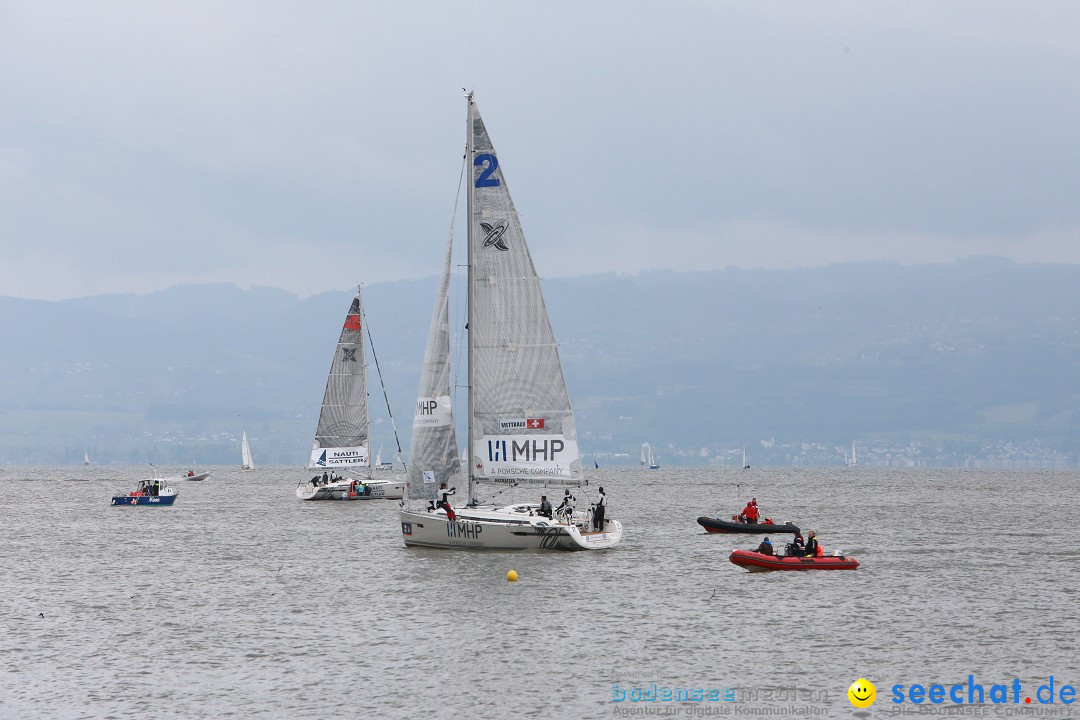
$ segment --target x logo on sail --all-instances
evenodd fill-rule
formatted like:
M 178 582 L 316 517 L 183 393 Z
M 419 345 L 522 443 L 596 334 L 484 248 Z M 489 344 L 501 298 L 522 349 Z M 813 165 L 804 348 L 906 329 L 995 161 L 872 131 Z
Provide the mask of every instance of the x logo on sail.
M 356 348 L 343 348 L 343 361 L 346 362 L 350 361 L 355 362 L 357 361 L 356 354 Z
M 504 222 L 494 227 L 490 223 L 480 222 L 481 227 L 487 234 L 483 244 L 484 248 L 494 245 L 499 251 L 508 251 L 509 249 L 504 240 L 503 235 L 508 227 Z

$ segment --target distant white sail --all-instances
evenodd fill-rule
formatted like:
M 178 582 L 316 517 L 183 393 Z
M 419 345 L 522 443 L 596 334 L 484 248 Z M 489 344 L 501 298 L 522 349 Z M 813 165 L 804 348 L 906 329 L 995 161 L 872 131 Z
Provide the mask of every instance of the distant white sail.
M 242 438 L 242 470 L 253 470 L 254 466 L 253 459 L 248 436 L 245 428 Z
M 654 470 L 659 469 L 659 465 L 655 461 L 652 446 L 648 443 L 642 443 L 641 450 L 641 466 L 645 468 Z

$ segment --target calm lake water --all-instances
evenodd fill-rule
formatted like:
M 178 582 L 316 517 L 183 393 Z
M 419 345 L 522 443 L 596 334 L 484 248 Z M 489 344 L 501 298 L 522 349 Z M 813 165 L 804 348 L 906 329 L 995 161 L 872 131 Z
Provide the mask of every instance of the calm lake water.
M 879 697 L 868 713 L 885 718 L 899 709 L 889 701 L 891 685 L 963 683 L 970 674 L 984 687 L 1019 679 L 1027 695 L 1048 681 L 1079 686 L 1080 550 L 1075 531 L 1080 474 L 1074 471 L 812 470 L 601 469 L 600 479 L 625 530 L 622 546 L 600 553 L 477 553 L 404 548 L 394 501 L 303 503 L 292 492 L 305 470 L 214 468 L 205 483 L 182 482 L 173 508 L 111 508 L 109 498 L 148 474 L 141 468 L 20 468 L 0 467 L 0 718 L 234 718 L 465 717 L 599 718 L 650 712 L 676 717 L 781 713 L 850 718 L 847 686 L 862 676 L 876 684 Z M 826 549 L 842 549 L 863 563 L 858 571 L 748 574 L 726 560 L 732 547 L 756 547 L 758 538 L 706 535 L 694 521 L 698 515 L 730 516 L 753 495 L 768 516 L 816 530 Z M 730 690 L 733 702 L 613 702 L 618 692 L 653 687 Z M 517 584 L 504 579 L 511 567 L 521 575 Z

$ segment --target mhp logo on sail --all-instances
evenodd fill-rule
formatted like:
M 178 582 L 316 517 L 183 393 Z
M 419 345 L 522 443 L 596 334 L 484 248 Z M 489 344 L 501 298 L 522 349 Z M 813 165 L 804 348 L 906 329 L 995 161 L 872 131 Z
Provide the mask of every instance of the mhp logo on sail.
M 439 404 L 437 400 L 433 398 L 422 398 L 417 400 L 416 415 L 427 416 L 432 416 L 438 408 Z
M 525 438 L 520 444 L 517 440 L 488 440 L 488 461 L 493 462 L 512 462 L 523 461 L 527 462 L 554 461 L 558 453 L 563 452 L 566 443 L 560 439 Z

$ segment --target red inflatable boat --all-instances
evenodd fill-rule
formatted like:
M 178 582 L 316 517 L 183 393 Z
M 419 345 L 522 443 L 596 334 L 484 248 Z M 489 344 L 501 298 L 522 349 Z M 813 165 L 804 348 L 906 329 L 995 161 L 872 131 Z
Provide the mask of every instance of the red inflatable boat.
M 750 572 L 761 572 L 777 570 L 853 570 L 859 567 L 858 561 L 850 556 L 837 555 L 833 556 L 811 557 L 782 556 L 768 555 L 752 551 L 735 549 L 729 557 L 730 562 L 745 568 Z

